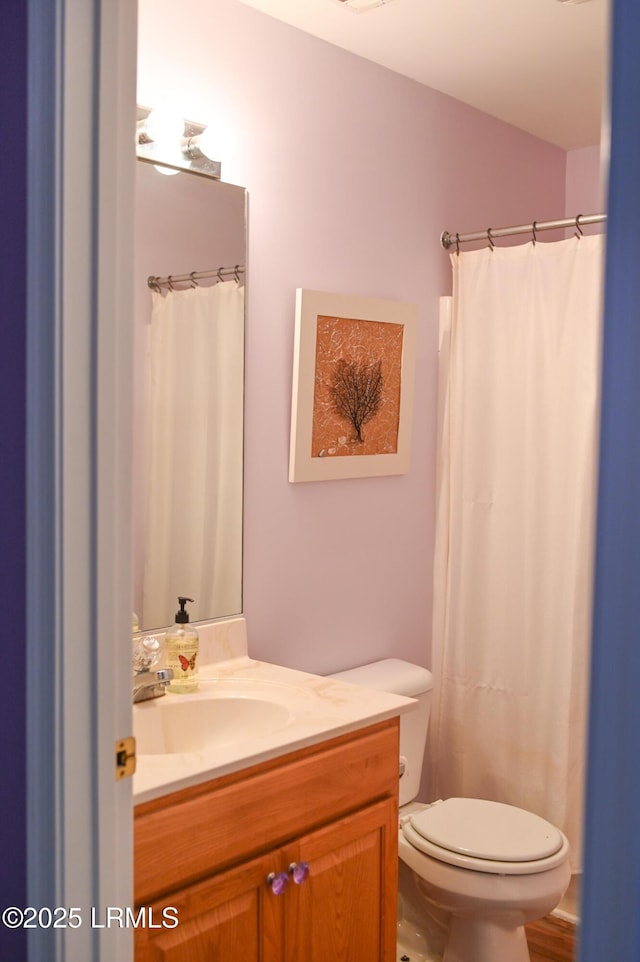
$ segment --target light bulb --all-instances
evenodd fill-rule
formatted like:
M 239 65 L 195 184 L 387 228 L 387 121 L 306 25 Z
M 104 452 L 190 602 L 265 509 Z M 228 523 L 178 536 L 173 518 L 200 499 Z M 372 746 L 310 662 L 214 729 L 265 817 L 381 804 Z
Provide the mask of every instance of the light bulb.
M 219 127 L 216 129 L 209 125 L 197 138 L 197 145 L 199 150 L 212 161 L 222 161 L 227 162 L 234 156 L 236 148 L 235 138 L 229 130 Z
M 167 143 L 178 144 L 184 130 L 184 120 L 177 111 L 170 108 L 159 108 L 151 111 L 147 117 L 145 126 L 148 137 L 155 143 Z
M 166 176 L 172 176 L 181 172 L 177 169 L 173 168 L 159 165 L 154 165 L 154 168 L 157 172 Z

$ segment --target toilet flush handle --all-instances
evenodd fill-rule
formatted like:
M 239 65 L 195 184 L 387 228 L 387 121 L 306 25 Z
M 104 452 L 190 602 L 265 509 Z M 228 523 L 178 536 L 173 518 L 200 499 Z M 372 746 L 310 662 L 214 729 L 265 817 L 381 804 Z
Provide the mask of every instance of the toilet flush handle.
M 400 754 L 399 761 L 399 778 L 401 779 L 404 775 L 406 771 L 408 763 L 406 756 Z

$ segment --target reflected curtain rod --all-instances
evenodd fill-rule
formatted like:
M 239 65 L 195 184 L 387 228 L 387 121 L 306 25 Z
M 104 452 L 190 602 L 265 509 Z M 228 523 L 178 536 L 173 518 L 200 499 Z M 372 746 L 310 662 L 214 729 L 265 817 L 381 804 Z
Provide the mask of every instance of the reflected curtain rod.
M 569 228 L 574 227 L 581 233 L 581 226 L 606 222 L 606 214 L 580 215 L 573 218 L 568 218 L 550 221 L 540 222 L 535 221 L 531 224 L 499 228 L 488 228 L 482 231 L 460 234 L 443 231 L 440 238 L 442 247 L 446 250 L 453 246 L 458 247 L 460 243 L 482 240 L 488 240 L 491 246 L 495 238 L 506 236 L 526 233 L 531 234 L 534 240 L 538 231 Z
M 198 272 L 194 271 L 187 274 L 175 275 L 169 275 L 166 277 L 162 277 L 151 275 L 147 278 L 147 283 L 148 287 L 155 291 L 160 291 L 162 287 L 167 287 L 173 291 L 173 285 L 183 283 L 188 283 L 194 287 L 198 286 L 198 280 L 216 277 L 220 282 L 226 277 L 235 277 L 239 282 L 239 275 L 245 273 L 245 266 L 239 264 L 232 267 L 222 267 L 205 271 Z

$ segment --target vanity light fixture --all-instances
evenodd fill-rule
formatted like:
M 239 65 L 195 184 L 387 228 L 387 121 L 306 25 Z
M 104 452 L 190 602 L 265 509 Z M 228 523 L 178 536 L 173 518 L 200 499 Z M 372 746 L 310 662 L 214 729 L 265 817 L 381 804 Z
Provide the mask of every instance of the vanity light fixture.
M 235 154 L 236 148 L 235 139 L 232 133 L 222 125 L 211 125 L 204 129 L 202 133 L 183 139 L 183 152 L 193 159 L 197 159 L 203 156 L 212 161 L 219 160 L 230 160 Z
M 208 129 L 204 125 L 181 118 L 176 122 L 175 115 L 172 120 L 167 113 L 138 105 L 137 112 L 137 139 L 136 152 L 139 159 L 174 172 L 187 171 L 220 180 L 221 176 L 221 161 L 206 154 L 213 139 Z
M 181 115 L 176 111 L 170 108 L 156 108 L 149 111 L 146 117 L 138 120 L 137 125 L 139 140 L 145 143 L 152 143 L 168 145 L 178 142 L 183 135 L 185 123 Z

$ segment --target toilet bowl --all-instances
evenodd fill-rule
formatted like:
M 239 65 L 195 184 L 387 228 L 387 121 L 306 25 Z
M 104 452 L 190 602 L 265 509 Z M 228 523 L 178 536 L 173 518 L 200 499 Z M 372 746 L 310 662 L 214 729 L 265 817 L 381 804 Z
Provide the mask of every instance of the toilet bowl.
M 397 659 L 387 659 L 334 675 L 343 681 L 417 698 L 417 710 L 400 716 L 400 808 L 398 850 L 401 863 L 399 901 L 399 956 L 428 960 L 443 958 L 443 962 L 530 962 L 524 925 L 550 913 L 560 901 L 570 882 L 569 844 L 563 833 L 540 816 L 502 802 L 473 798 L 451 798 L 428 804 L 415 802 L 419 786 L 429 721 L 433 679 L 428 670 Z M 407 930 L 417 951 L 401 951 Z
M 443 960 L 449 962 L 530 962 L 524 925 L 545 916 L 557 906 L 570 881 L 569 845 L 565 836 L 548 822 L 524 810 L 492 801 L 453 798 L 427 806 L 414 805 L 410 814 L 401 811 L 398 845 L 400 859 L 413 871 L 415 887 L 429 907 L 429 915 L 446 933 Z

